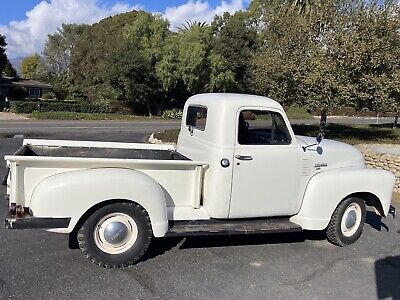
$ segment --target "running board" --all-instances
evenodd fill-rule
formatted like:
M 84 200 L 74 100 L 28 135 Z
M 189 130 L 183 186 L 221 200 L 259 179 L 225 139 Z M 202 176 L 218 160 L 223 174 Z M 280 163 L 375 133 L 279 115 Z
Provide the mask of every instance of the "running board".
M 166 236 L 190 236 L 213 235 L 253 234 L 268 233 L 298 232 L 302 230 L 301 226 L 289 221 L 289 218 L 269 218 L 267 219 L 240 219 L 218 220 L 214 219 L 208 220 L 178 221 L 174 221 L 170 222 L 169 230 L 166 234 Z

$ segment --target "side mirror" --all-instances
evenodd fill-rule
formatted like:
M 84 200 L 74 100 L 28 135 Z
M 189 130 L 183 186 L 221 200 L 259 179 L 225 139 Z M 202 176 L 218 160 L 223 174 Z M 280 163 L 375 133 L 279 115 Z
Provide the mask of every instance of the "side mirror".
M 319 144 L 320 144 L 324 137 L 322 133 L 320 131 L 320 134 L 319 132 L 316 138 L 316 139 L 318 143 Z

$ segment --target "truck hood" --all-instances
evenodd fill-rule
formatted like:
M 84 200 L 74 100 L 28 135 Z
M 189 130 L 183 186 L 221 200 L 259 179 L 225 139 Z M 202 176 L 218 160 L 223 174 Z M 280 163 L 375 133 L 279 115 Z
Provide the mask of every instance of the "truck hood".
M 308 148 L 303 153 L 303 160 L 309 170 L 313 169 L 318 172 L 336 168 L 347 167 L 365 167 L 364 157 L 360 151 L 354 147 L 348 144 L 328 139 L 324 139 L 319 145 L 315 145 Z M 299 145 L 303 147 L 315 144 L 317 140 L 313 137 L 301 136 L 296 136 Z

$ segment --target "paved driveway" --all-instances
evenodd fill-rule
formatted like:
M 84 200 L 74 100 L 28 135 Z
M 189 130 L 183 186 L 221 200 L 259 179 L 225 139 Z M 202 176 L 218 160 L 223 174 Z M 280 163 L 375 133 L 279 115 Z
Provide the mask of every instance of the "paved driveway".
M 107 270 L 98 267 L 85 260 L 80 250 L 69 250 L 66 236 L 40 231 L 9 231 L 0 226 L 0 299 L 108 299 L 112 298 L 139 299 L 306 299 L 400 299 L 400 236 L 398 232 L 400 224 L 398 219 L 387 218 L 382 220 L 372 213 L 368 213 L 366 226 L 360 242 L 341 249 L 328 243 L 320 234 L 307 232 L 298 234 L 192 238 L 182 239 L 173 238 L 154 240 L 148 255 L 137 265 L 125 269 Z M 127 141 L 142 141 L 149 132 L 178 126 L 174 124 L 131 125 L 127 128 L 110 125 L 105 128 L 89 128 L 67 129 L 43 123 L 39 129 L 30 128 L 30 133 L 39 137 Z M 0 157 L 13 152 L 21 145 L 21 139 L 0 139 Z M 0 200 L 0 219 L 5 213 L 7 208 L 4 202 Z M 4 164 L 0 163 L 0 177 L 5 173 Z M 0 187 L 0 199 L 5 197 L 5 189 Z

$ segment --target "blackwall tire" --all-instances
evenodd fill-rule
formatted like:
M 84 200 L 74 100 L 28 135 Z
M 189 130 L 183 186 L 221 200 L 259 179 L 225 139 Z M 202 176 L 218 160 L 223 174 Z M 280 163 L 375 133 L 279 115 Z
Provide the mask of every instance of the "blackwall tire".
M 78 232 L 78 240 L 79 246 L 89 260 L 98 265 L 107 268 L 119 268 L 131 265 L 138 261 L 143 255 L 149 246 L 152 236 L 152 232 L 150 219 L 146 211 L 140 206 L 134 203 L 124 203 L 115 203 L 104 206 L 92 214 L 86 221 Z
M 328 241 L 335 245 L 342 247 L 346 245 L 352 244 L 358 240 L 362 233 L 365 221 L 366 215 L 366 206 L 364 200 L 356 197 L 352 197 L 344 200 L 338 205 L 334 212 L 332 216 L 329 224 L 326 230 L 326 233 Z

